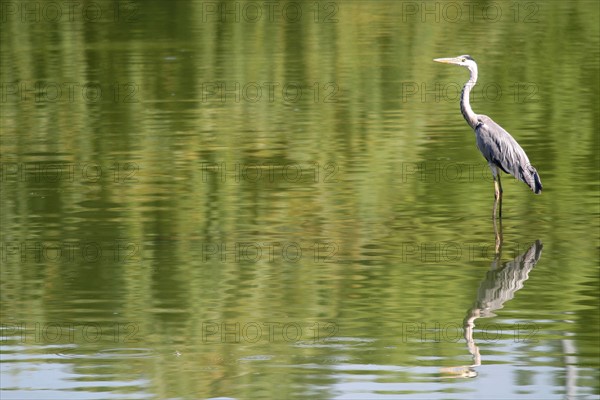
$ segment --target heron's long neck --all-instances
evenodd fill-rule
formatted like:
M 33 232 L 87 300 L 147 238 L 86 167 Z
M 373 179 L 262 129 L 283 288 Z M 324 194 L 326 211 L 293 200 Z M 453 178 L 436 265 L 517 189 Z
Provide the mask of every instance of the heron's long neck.
M 470 105 L 469 98 L 471 90 L 475 85 L 477 81 L 477 69 L 473 69 L 469 68 L 471 74 L 469 81 L 465 85 L 462 90 L 461 96 L 460 105 L 461 112 L 465 119 L 471 127 L 475 128 L 477 124 L 477 120 L 476 115 L 473 111 Z

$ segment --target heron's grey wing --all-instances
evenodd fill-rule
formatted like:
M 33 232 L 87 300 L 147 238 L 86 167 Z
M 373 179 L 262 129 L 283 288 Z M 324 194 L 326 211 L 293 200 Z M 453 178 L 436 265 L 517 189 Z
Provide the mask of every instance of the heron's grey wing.
M 505 172 L 524 182 L 537 194 L 541 192 L 542 188 L 541 182 L 538 174 L 536 170 L 531 164 L 525 152 L 513 137 L 509 133 L 487 116 L 483 115 L 478 115 L 475 130 L 478 147 L 488 162 L 497 166 Z

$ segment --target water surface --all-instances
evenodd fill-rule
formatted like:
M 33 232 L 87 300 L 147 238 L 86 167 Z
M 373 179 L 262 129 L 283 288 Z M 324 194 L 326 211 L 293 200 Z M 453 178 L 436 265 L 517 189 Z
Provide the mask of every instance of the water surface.
M 1 181 L 1 398 L 227 398 L 599 399 L 598 246 L 600 242 L 598 177 L 599 15 L 596 2 L 525 2 L 478 4 L 470 11 L 457 3 L 387 2 L 275 2 L 270 12 L 263 3 L 153 2 L 103 2 L 53 15 L 51 5 L 7 2 L 2 16 Z M 490 115 L 519 141 L 540 173 L 545 191 L 539 196 L 505 175 L 502 227 L 492 224 L 493 185 L 490 173 L 459 110 L 458 95 L 469 74 L 462 68 L 434 63 L 431 59 L 468 53 L 477 60 L 481 74 L 471 102 L 475 112 Z

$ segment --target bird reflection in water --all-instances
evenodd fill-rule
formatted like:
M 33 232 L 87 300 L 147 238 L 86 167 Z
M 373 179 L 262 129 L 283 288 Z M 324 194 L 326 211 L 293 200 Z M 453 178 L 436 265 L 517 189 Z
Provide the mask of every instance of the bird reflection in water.
M 502 308 L 505 302 L 513 298 L 516 292 L 521 289 L 528 278 L 531 270 L 537 263 L 541 256 L 543 246 L 540 240 L 535 241 L 526 251 L 509 262 L 501 263 L 502 241 L 503 241 L 501 221 L 497 225 L 494 220 L 494 225 L 496 240 L 496 253 L 490 269 L 480 284 L 474 305 L 468 311 L 463 322 L 464 334 L 468 349 L 473 358 L 472 365 L 445 368 L 441 368 L 441 373 L 450 378 L 472 378 L 477 376 L 476 367 L 481 365 L 481 357 L 479 349 L 474 340 L 473 335 L 476 318 L 486 318 L 495 316 L 494 311 Z

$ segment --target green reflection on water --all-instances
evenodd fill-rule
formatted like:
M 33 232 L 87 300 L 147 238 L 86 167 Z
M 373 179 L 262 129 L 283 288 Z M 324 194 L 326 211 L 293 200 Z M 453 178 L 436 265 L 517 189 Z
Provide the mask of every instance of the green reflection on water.
M 406 386 L 391 386 L 392 393 L 431 393 L 447 390 L 479 390 L 466 383 L 438 381 L 438 368 L 470 363 L 459 329 L 494 258 L 494 231 L 489 217 L 493 198 L 491 176 L 459 111 L 457 94 L 467 77 L 466 71 L 438 66 L 431 59 L 470 53 L 479 63 L 480 79 L 472 103 L 475 112 L 488 114 L 515 136 L 541 173 L 544 195 L 534 197 L 522 183 L 505 178 L 504 261 L 512 260 L 541 238 L 545 254 L 523 287 L 489 323 L 504 328 L 501 342 L 484 341 L 480 349 L 491 365 L 521 365 L 534 375 L 548 377 L 542 386 L 550 398 L 568 385 L 583 393 L 597 393 L 598 287 L 598 7 L 593 1 L 502 4 L 502 17 L 493 21 L 475 16 L 450 23 L 451 16 L 424 14 L 420 2 L 311 2 L 298 22 L 283 17 L 250 22 L 213 16 L 208 2 L 133 3 L 116 18 L 108 12 L 94 24 L 82 17 L 50 23 L 32 15 L 4 14 L 0 63 L 3 85 L 1 115 L 2 321 L 11 345 L 26 342 L 25 363 L 35 363 L 53 342 L 77 354 L 102 354 L 113 349 L 152 349 L 150 358 L 137 358 L 131 377 L 110 360 L 90 373 L 87 358 L 58 358 L 84 376 L 131 383 L 141 372 L 150 382 L 132 383 L 130 389 L 87 389 L 122 394 L 146 391 L 161 396 L 213 396 L 285 398 L 308 394 L 327 398 L 343 392 L 353 376 L 365 375 L 363 383 L 405 382 Z M 525 323 L 539 328 L 535 343 L 513 341 L 515 327 Z M 52 331 L 37 331 L 53 323 L 74 334 L 53 340 Z M 515 376 L 507 385 L 516 393 L 532 381 Z M 428 335 L 408 337 L 407 327 L 426 325 Z M 575 383 L 561 370 L 565 363 L 579 368 Z M 450 328 L 446 340 L 435 340 L 438 326 Z

